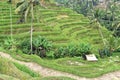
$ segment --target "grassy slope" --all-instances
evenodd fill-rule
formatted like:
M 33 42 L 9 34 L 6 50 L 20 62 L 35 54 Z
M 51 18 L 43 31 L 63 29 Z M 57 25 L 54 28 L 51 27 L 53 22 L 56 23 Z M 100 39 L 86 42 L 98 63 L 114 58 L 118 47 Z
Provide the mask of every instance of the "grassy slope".
M 70 43 L 79 44 L 77 43 L 83 42 L 83 41 L 91 44 L 95 46 L 95 47 L 99 47 L 102 45 L 102 41 L 96 25 L 95 24 L 91 25 L 88 23 L 90 23 L 89 19 L 80 14 L 78 14 L 69 9 L 61 7 L 56 7 L 55 5 L 51 4 L 46 4 L 48 8 L 44 9 L 45 8 L 39 7 L 37 6 L 35 10 L 35 16 L 34 31 L 33 36 L 40 36 L 38 35 L 44 36 L 49 40 L 53 42 L 54 46 L 57 47 L 68 45 Z M 6 36 L 10 36 L 10 4 L 4 3 L 6 2 L 1 2 L 0 5 L 1 9 L 0 12 L 3 14 L 0 14 L 0 41 L 4 41 L 2 40 L 6 38 Z M 18 17 L 21 15 L 16 15 L 14 12 L 14 5 L 12 8 L 12 13 L 13 31 L 13 37 L 17 39 L 18 41 L 26 38 L 30 37 L 29 30 L 30 32 L 30 23 L 16 24 L 16 23 L 19 19 Z M 102 28 L 101 29 L 105 37 L 108 37 L 108 33 L 109 33 L 106 29 Z
M 6 75 L 0 74 L 0 80 L 20 80 L 13 77 Z
M 51 7 L 49 4 L 47 9 L 40 8 L 36 10 L 39 12 L 38 16 L 36 19 L 37 23 L 34 23 L 34 31 L 35 29 L 33 36 L 37 36 L 40 35 L 44 36 L 49 40 L 53 42 L 55 47 L 64 46 L 72 42 L 73 42 L 76 44 L 83 41 L 88 42 L 95 46 L 95 47 L 99 47 L 102 46 L 102 41 L 99 34 L 95 24 L 94 26 L 94 24 L 90 26 L 89 23 L 90 22 L 87 18 L 80 14 L 78 14 L 72 11 L 72 10 L 54 6 L 54 7 L 51 8 Z M 69 58 L 54 60 L 43 60 L 38 57 L 34 56 L 24 55 L 25 54 L 20 54 L 19 57 L 14 54 L 13 56 L 18 59 L 26 61 L 32 61 L 44 66 L 58 70 L 59 70 L 71 73 L 79 76 L 90 77 L 94 77 L 99 76 L 105 73 L 116 70 L 119 70 L 119 64 L 114 62 L 114 59 L 112 63 L 108 61 L 112 59 L 107 59 L 101 60 L 97 63 L 98 62 L 93 63 L 84 61 L 78 58 L 74 58 L 70 59 Z M 0 12 L 3 14 L 0 14 L 0 41 L 4 41 L 5 37 L 10 35 L 10 27 L 9 8 L 10 4 L 5 3 L 1 2 L 3 3 L 0 3 L 1 10 Z M 14 12 L 14 7 L 13 9 L 13 18 L 13 26 L 14 38 L 19 39 L 17 40 L 23 39 L 29 37 L 30 23 L 22 24 L 16 24 L 17 21 L 15 20 L 18 20 L 19 15 L 15 15 Z M 83 66 L 73 65 L 71 65 L 67 63 L 69 61 L 73 61 L 73 62 L 77 61 L 78 62 L 83 63 Z M 107 37 L 109 32 L 106 29 L 102 28 L 101 29 L 103 32 L 105 37 Z M 49 62 L 51 61 L 52 63 Z M 66 65 L 67 64 L 69 65 Z
M 7 59 L 5 59 L 1 57 L 0 58 L 0 74 L 4 74 L 6 75 L 1 75 L 0 78 L 4 79 L 5 77 L 5 79 L 9 78 L 11 80 L 12 77 L 13 79 L 13 77 L 17 79 L 23 80 L 27 80 L 33 78 L 34 80 L 35 77 L 39 77 L 37 76 L 34 75 L 34 73 L 35 74 L 37 73 L 35 73 L 29 69 L 27 68 L 23 65 L 20 65 L 19 63 L 19 66 L 20 67 L 25 70 L 21 70 L 21 69 L 15 66 L 17 65 L 14 64 L 13 63 L 13 62 Z M 32 73 L 34 76 L 33 76 L 31 75 Z M 18 63 L 15 63 L 17 64 L 18 65 Z M 9 76 L 4 76 L 7 75 Z M 29 74 L 28 72 L 29 70 Z M 25 71 L 26 70 L 28 71 Z M 10 76 L 11 76 L 11 77 L 10 78 Z
M 70 78 L 64 77 L 46 77 L 42 78 L 42 76 L 41 76 L 37 73 L 31 70 L 25 66 L 23 65 L 17 64 L 19 63 L 14 63 L 11 61 L 7 59 L 0 57 L 0 80 L 75 80 Z
M 39 57 L 35 55 L 29 55 L 23 54 L 19 52 L 19 55 L 18 52 L 15 56 L 15 53 L 11 54 L 12 56 L 13 57 L 19 60 L 25 61 L 28 62 L 26 61 L 30 62 L 29 61 L 35 62 L 45 67 L 51 68 L 56 70 L 60 70 L 61 71 L 70 73 L 76 75 L 83 77 L 88 77 L 92 78 L 93 77 L 97 77 L 102 75 L 106 73 L 115 71 L 120 70 L 120 66 L 119 68 L 120 64 L 119 65 L 120 61 L 120 57 L 119 53 L 114 53 L 112 57 L 108 57 L 107 59 L 107 57 L 103 59 L 99 59 L 99 61 L 95 62 L 89 62 L 84 60 L 80 57 L 68 58 L 63 58 L 50 60 L 46 59 L 42 59 Z M 116 57 L 117 56 L 119 57 Z

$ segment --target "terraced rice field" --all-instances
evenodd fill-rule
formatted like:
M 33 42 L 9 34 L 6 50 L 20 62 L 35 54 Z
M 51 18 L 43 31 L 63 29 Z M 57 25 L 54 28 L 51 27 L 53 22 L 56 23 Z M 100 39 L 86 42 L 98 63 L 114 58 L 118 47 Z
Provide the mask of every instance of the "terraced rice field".
M 45 37 L 49 40 L 53 42 L 54 46 L 57 47 L 68 45 L 68 44 L 73 42 L 76 44 L 77 44 L 84 41 L 85 42 L 86 42 L 98 47 L 102 45 L 102 40 L 98 30 L 98 25 L 94 24 L 96 23 L 90 24 L 90 20 L 82 15 L 83 14 L 78 14 L 75 12 L 69 9 L 60 7 L 52 8 L 46 8 L 48 9 L 40 8 L 40 6 L 38 10 L 38 8 L 36 9 L 34 15 L 35 13 L 35 19 L 33 29 L 34 29 L 33 36 L 33 37 L 38 36 L 40 35 Z M 11 4 L 9 4 L 5 2 L 0 2 L 0 41 L 5 41 L 3 40 L 7 37 L 10 37 L 10 33 L 11 33 L 10 29 L 11 25 L 11 17 L 12 19 L 13 34 L 13 38 L 17 39 L 19 41 L 30 37 L 30 28 L 31 24 L 28 19 L 28 23 L 24 23 L 18 24 L 17 23 L 19 19 L 20 15 L 16 14 L 15 13 L 15 6 L 12 5 L 12 9 L 10 8 Z M 101 29 L 103 31 L 104 37 L 108 37 L 109 32 L 104 28 L 102 26 Z M 12 10 L 12 17 L 10 15 L 10 10 Z

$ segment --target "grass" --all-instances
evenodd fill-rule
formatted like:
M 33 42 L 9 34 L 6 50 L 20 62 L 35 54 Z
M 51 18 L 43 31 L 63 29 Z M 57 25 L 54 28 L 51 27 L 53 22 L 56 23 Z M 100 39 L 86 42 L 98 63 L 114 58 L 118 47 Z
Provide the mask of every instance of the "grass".
M 90 35 L 85 35 L 85 37 L 83 37 L 84 35 L 88 30 L 87 30 L 88 28 L 91 29 L 90 33 L 96 36 L 100 37 L 99 34 L 95 34 L 97 30 L 96 31 L 96 27 L 93 27 L 93 25 L 95 24 L 91 25 L 92 27 L 90 27 L 89 22 L 90 24 L 90 20 L 82 15 L 83 14 L 78 14 L 75 12 L 67 8 L 61 7 L 57 7 L 57 5 L 54 9 L 50 4 L 47 3 L 47 9 L 41 8 L 43 7 L 36 6 L 35 12 L 35 16 L 34 31 L 33 36 L 35 37 L 39 35 L 46 37 L 46 38 L 54 43 L 55 48 L 69 44 L 70 40 L 72 42 L 78 43 L 87 39 L 89 40 L 89 37 L 91 37 L 91 40 L 89 43 L 94 46 L 94 44 L 98 46 L 102 44 L 99 42 L 102 42 L 101 39 L 97 39 L 99 40 L 97 44 L 94 43 L 96 43 L 92 38 L 95 38 Z M 14 23 L 12 24 L 13 30 L 13 37 L 19 41 L 25 39 L 23 38 L 27 38 L 31 35 L 27 32 L 29 32 L 31 23 L 16 24 L 17 20 L 19 20 L 19 16 L 21 16 L 14 13 L 15 6 L 13 6 L 12 11 L 12 19 Z M 1 1 L 0 6 L 2 9 L 2 11 L 0 12 L 4 13 L 0 15 L 0 21 L 3 21 L 0 24 L 0 41 L 4 41 L 5 37 L 3 36 L 9 36 L 10 32 L 10 24 L 9 7 L 7 7 L 11 5 L 4 2 L 2 2 Z M 104 35 L 108 36 L 108 31 L 102 28 L 100 29 L 104 31 Z M 62 40 L 66 40 L 65 42 Z
M 67 77 L 46 77 L 41 79 L 42 80 L 74 80 L 76 79 L 72 79 Z
M 91 78 L 98 77 L 104 74 L 111 72 L 120 70 L 120 55 L 119 55 L 120 53 L 114 53 L 112 57 L 107 57 L 102 59 L 100 58 L 99 57 L 97 62 L 89 62 L 84 60 L 80 57 L 67 58 L 53 59 L 42 59 L 39 57 L 35 55 L 29 55 L 23 54 L 20 52 L 16 53 L 11 54 L 13 58 L 14 57 L 16 59 L 28 62 L 30 61 L 31 63 L 31 61 L 39 64 L 40 65 L 44 66 L 45 67 L 50 68 L 61 71 L 69 73 L 82 77 L 86 77 Z M 117 56 L 119 57 L 116 57 Z
M 59 77 L 46 77 L 42 78 L 42 76 L 41 76 L 37 73 L 31 70 L 27 67 L 23 65 L 19 64 L 15 62 L 12 62 L 11 60 L 4 58 L 0 57 L 0 80 L 75 80 L 67 77 L 61 77 L 63 76 Z M 34 57 L 27 58 L 33 60 L 32 58 L 33 58 L 36 59 L 34 58 L 39 58 L 40 60 L 40 58 L 36 56 L 32 56 Z M 24 58 L 23 62 L 24 60 L 28 60 Z M 22 59 L 22 55 L 21 58 L 18 59 Z M 25 56 L 24 53 L 23 56 Z M 15 58 L 15 55 L 14 56 Z
M 14 78 L 14 77 L 2 74 L 0 74 L 0 80 L 20 80 L 16 78 Z
M 37 73 L 31 70 L 27 67 L 23 65 L 19 64 L 15 62 L 14 65 L 20 70 L 24 72 L 29 74 L 30 76 L 35 77 L 39 77 L 41 76 Z
M 56 48 L 67 45 L 71 42 L 73 42 L 75 44 L 77 44 L 81 42 L 89 42 L 93 47 L 94 45 L 94 53 L 98 55 L 97 50 L 99 48 L 103 46 L 101 38 L 97 29 L 97 25 L 95 24 L 89 25 L 90 22 L 88 18 L 84 17 L 82 14 L 78 14 L 67 8 L 61 7 L 53 7 L 48 5 L 48 9 L 43 9 L 45 8 L 37 7 L 39 8 L 38 12 L 35 13 L 39 19 L 36 20 L 39 21 L 34 23 L 34 28 L 35 30 L 33 34 L 33 37 L 35 37 L 39 35 L 41 35 L 45 37 L 49 40 L 53 42 L 53 46 Z M 27 55 L 22 53 L 18 51 L 17 53 L 13 52 L 10 52 L 11 55 L 16 59 L 24 61 L 30 61 L 35 62 L 45 67 L 51 68 L 57 70 L 70 73 L 76 75 L 83 77 L 97 77 L 109 72 L 120 70 L 120 64 L 119 62 L 120 58 L 115 56 L 111 57 L 113 58 L 98 59 L 100 60 L 97 62 L 89 62 L 85 61 L 79 57 L 69 58 L 64 58 L 52 60 L 48 59 L 42 59 L 35 55 Z M 37 77 L 37 75 L 26 67 L 22 65 L 15 63 L 13 64 L 12 62 L 2 58 L 0 58 L 0 72 L 1 74 L 5 74 L 19 79 L 24 80 L 32 79 L 33 77 Z M 0 37 L 0 41 L 4 41 L 6 36 L 7 37 L 10 36 L 10 26 L 9 22 L 10 20 L 9 11 L 9 7 L 10 5 L 4 2 L 1 2 L 0 5 L 1 8 L 3 8 L 1 12 L 4 14 L 0 14 Z M 17 39 L 19 41 L 29 37 L 30 35 L 28 31 L 30 28 L 31 24 L 29 22 L 27 23 L 19 24 L 13 23 L 13 38 Z M 102 27 L 101 29 L 105 38 L 108 38 L 110 34 L 106 29 Z M 19 19 L 17 18 L 21 15 L 15 15 L 14 12 L 14 7 L 12 10 L 13 22 L 15 22 Z M 54 79 L 52 78 L 56 79 L 56 77 L 50 77 L 46 78 L 42 78 L 46 80 L 49 78 Z M 63 77 L 62 78 L 57 77 L 58 79 L 68 79 Z M 120 54 L 118 53 L 117 53 L 118 56 Z M 40 79 L 36 78 L 36 80 L 38 79 L 39 80 Z M 66 16 L 68 17 L 63 17 Z M 8 50 L 7 53 L 9 52 Z M 10 67 L 9 69 L 7 68 Z
M 32 78 L 29 74 L 22 71 L 16 68 L 16 66 L 11 62 L 13 61 L 11 61 L 8 59 L 7 59 L 0 57 L 0 74 L 3 74 L 14 77 L 15 78 L 22 80 L 27 80 L 31 78 Z
M 13 62 L 8 59 L 7 59 L 0 57 L 0 80 L 75 80 L 67 77 L 61 77 L 63 76 L 59 77 L 46 77 L 42 78 L 42 76 L 41 76 L 37 73 L 31 70 L 27 67 L 23 65 L 19 64 L 15 62 Z

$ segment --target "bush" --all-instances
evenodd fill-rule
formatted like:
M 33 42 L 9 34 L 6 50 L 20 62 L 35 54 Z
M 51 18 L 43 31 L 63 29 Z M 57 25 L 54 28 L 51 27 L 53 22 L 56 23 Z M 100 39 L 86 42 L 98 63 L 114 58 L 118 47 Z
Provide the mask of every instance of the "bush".
M 54 56 L 54 51 L 50 51 L 46 53 L 47 58 L 52 58 L 53 60 Z
M 74 45 L 69 45 L 66 47 L 62 47 L 58 48 L 56 53 L 55 54 L 55 58 L 59 58 L 68 57 L 66 56 L 72 57 L 80 53 L 77 53 L 77 49 L 76 51 L 77 47 Z
M 8 37 L 8 38 L 4 40 L 3 47 L 6 49 L 16 49 L 18 44 L 16 40 L 12 38 L 12 39 Z
M 31 51 L 30 40 L 29 39 L 25 39 L 22 43 L 21 41 L 20 47 L 19 45 L 20 49 L 24 52 L 22 53 L 30 54 L 31 53 L 30 49 Z
M 88 44 L 87 44 L 81 43 L 83 44 L 75 45 L 69 45 L 65 47 L 62 47 L 58 48 L 55 54 L 55 58 L 59 58 L 68 57 L 80 56 L 84 57 L 84 55 L 92 53 L 91 52 L 91 46 Z
M 112 54 L 112 53 L 109 48 L 103 48 L 105 49 L 100 49 L 99 52 L 100 57 L 102 58 L 106 57 L 110 57 Z
M 91 54 L 91 49 L 92 49 L 90 44 L 81 43 L 83 44 L 79 44 L 78 47 L 78 52 L 80 52 L 82 57 L 85 59 L 86 58 L 85 55 L 90 54 Z
M 42 58 L 47 56 L 46 53 L 50 51 L 52 47 L 52 44 L 43 37 L 39 36 L 40 37 L 35 38 L 37 37 L 33 38 L 32 44 L 33 46 L 32 47 L 33 51 L 32 49 L 32 54 L 35 54 L 41 57 L 42 57 Z M 20 49 L 24 52 L 22 53 L 31 54 L 31 50 L 30 39 L 28 39 L 24 40 L 20 45 Z
M 107 44 L 106 44 L 109 49 L 110 47 L 110 51 L 114 51 L 112 52 L 116 51 L 114 52 L 119 52 L 120 46 L 119 42 L 120 44 L 120 38 L 119 37 L 115 37 L 110 35 L 109 39 L 107 40 Z
M 118 49 L 115 50 L 115 52 L 120 52 L 120 46 L 116 48 Z

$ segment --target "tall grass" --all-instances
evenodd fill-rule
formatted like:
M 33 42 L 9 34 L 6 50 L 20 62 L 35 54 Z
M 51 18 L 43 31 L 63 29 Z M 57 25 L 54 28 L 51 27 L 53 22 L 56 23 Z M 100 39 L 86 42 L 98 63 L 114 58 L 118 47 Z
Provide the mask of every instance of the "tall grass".
M 14 65 L 20 70 L 24 72 L 29 74 L 30 76 L 35 77 L 40 77 L 40 75 L 36 72 L 35 72 L 24 65 L 19 64 L 15 62 L 14 61 Z

